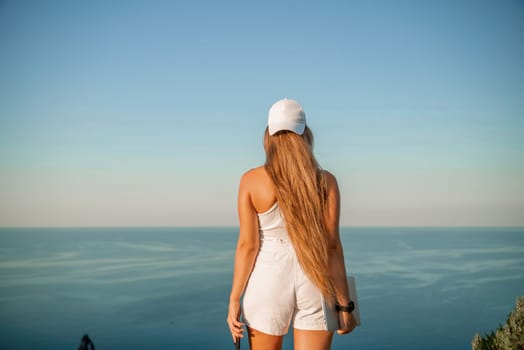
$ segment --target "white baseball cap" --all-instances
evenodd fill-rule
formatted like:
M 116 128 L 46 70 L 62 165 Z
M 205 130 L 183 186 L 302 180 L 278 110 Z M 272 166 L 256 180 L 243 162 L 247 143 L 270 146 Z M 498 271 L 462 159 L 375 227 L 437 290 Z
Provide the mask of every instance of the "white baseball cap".
M 301 106 L 297 101 L 285 98 L 274 103 L 269 110 L 268 117 L 268 127 L 269 135 L 272 135 L 281 130 L 289 130 L 301 135 L 303 134 L 306 124 L 305 112 Z

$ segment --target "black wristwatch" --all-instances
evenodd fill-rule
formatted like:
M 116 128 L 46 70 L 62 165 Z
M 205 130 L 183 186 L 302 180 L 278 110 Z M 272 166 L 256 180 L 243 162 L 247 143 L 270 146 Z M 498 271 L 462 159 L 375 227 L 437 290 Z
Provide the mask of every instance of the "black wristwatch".
M 348 305 L 346 306 L 341 305 L 337 303 L 336 302 L 335 307 L 337 311 L 341 311 L 350 313 L 354 310 L 355 306 L 353 301 L 350 301 Z

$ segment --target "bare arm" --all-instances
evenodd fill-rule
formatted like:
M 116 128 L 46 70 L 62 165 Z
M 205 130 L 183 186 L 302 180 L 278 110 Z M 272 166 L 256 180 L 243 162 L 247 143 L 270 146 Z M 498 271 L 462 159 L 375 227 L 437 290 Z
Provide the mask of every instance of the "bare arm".
M 258 232 L 258 221 L 256 213 L 251 201 L 251 196 L 249 191 L 250 181 L 248 173 L 242 176 L 240 183 L 238 197 L 238 212 L 240 228 L 235 258 L 234 273 L 230 297 L 230 301 L 239 301 L 244 290 L 253 267 L 258 250 L 259 241 Z
M 234 342 L 243 337 L 244 325 L 239 319 L 240 313 L 240 300 L 252 270 L 258 251 L 259 246 L 258 227 L 258 220 L 255 209 L 252 204 L 251 197 L 249 190 L 252 180 L 247 172 L 242 177 L 240 181 L 238 196 L 238 212 L 240 228 L 235 258 L 234 271 L 229 303 L 227 320 L 232 336 Z
M 326 223 L 329 239 L 329 272 L 335 288 L 336 301 L 342 305 L 348 305 L 350 298 L 348 289 L 344 259 L 343 249 L 340 238 L 339 231 L 340 203 L 340 195 L 338 185 L 335 177 L 328 172 L 325 172 L 328 185 L 327 207 L 326 214 Z
M 340 239 L 339 230 L 340 204 L 340 195 L 336 178 L 328 172 L 325 172 L 327 178 L 328 190 L 326 216 L 326 223 L 329 239 L 329 270 L 330 276 L 334 285 L 336 302 L 342 305 L 348 305 L 351 299 L 348 290 L 343 250 Z M 338 312 L 339 327 L 337 334 L 346 334 L 352 331 L 356 327 L 356 323 L 352 313 L 341 311 Z

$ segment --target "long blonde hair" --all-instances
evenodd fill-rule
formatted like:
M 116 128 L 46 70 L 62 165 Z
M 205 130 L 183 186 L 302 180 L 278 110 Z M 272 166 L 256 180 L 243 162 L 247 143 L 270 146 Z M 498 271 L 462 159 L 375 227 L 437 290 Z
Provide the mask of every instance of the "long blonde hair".
M 310 129 L 306 126 L 303 134 L 299 135 L 291 131 L 283 130 L 270 136 L 267 127 L 264 134 L 264 146 L 266 153 L 265 167 L 274 185 L 277 199 L 283 215 L 290 240 L 296 252 L 300 266 L 313 283 L 318 287 L 328 304 L 333 305 L 334 301 L 334 289 L 329 277 L 328 260 L 328 239 L 325 221 L 325 209 L 327 192 L 326 181 L 321 168 L 313 155 L 313 135 Z

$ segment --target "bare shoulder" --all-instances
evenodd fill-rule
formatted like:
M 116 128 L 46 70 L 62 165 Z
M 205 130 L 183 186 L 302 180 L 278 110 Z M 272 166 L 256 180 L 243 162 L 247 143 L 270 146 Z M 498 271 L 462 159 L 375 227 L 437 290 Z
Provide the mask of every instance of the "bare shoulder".
M 267 211 L 276 202 L 276 193 L 271 179 L 264 165 L 250 169 L 243 174 L 240 183 L 240 192 L 248 195 L 253 206 L 258 213 Z
M 243 173 L 240 180 L 241 184 L 247 185 L 248 186 L 254 182 L 258 181 L 261 177 L 265 175 L 265 170 L 264 165 L 260 165 L 262 166 L 255 167 L 248 170 Z
M 338 189 L 338 185 L 336 177 L 330 172 L 326 170 L 322 170 L 323 173 L 326 179 L 327 184 L 328 188 L 328 192 L 330 190 L 334 190 Z

